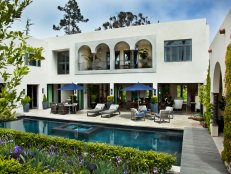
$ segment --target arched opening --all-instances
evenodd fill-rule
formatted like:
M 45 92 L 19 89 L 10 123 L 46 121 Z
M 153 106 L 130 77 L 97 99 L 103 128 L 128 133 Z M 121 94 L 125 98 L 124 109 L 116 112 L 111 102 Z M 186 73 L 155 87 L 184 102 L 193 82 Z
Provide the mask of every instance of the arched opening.
M 122 41 L 122 42 L 117 43 L 114 48 L 115 54 L 115 69 L 130 69 L 131 67 L 131 54 L 130 47 L 127 42 Z
M 223 132 L 224 124 L 224 109 L 225 103 L 223 93 L 222 75 L 221 70 L 220 64 L 217 62 L 215 66 L 213 80 L 213 123 L 217 123 L 218 127 L 218 131 L 219 133 Z
M 137 65 L 138 63 L 138 68 L 152 68 L 152 45 L 148 40 L 142 39 L 144 40 L 139 40 L 135 45 L 135 50 L 137 50 L 137 54 L 136 52 L 137 58 L 133 60 L 137 61 L 136 62 Z
M 97 46 L 95 51 L 96 53 L 94 57 L 93 65 L 93 69 L 96 70 L 103 70 L 110 69 L 110 51 L 109 46 L 103 43 L 102 43 Z
M 87 70 L 92 70 L 93 58 L 93 53 L 92 55 L 91 50 L 89 46 L 84 45 L 80 47 L 78 53 L 79 57 L 78 55 L 79 59 L 79 69 L 80 71 Z

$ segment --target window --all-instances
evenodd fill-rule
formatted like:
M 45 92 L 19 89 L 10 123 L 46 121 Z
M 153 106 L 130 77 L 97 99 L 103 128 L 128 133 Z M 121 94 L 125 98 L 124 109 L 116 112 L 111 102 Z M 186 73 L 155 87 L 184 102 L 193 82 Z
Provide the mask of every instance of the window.
M 110 69 L 110 52 L 106 52 L 106 61 L 107 69 Z
M 165 41 L 164 44 L 164 56 L 165 62 L 176 62 L 187 61 L 191 61 L 192 59 L 192 40 L 190 39 L 186 39 L 188 40 L 181 40 Z
M 64 51 L 66 52 L 58 52 L 57 66 L 58 74 L 69 74 L 69 51 Z
M 25 58 L 25 65 L 31 66 L 35 66 L 40 67 L 41 65 L 41 60 L 37 60 L 29 59 L 34 55 L 31 53 L 29 54 L 27 54 Z
M 130 63 L 130 50 L 125 50 L 124 53 L 124 65 L 128 65 L 129 67 Z
M 181 97 L 185 103 L 186 101 L 187 103 L 187 85 L 177 85 L 177 97 Z
M 115 68 L 118 69 L 120 68 L 120 51 L 115 51 Z

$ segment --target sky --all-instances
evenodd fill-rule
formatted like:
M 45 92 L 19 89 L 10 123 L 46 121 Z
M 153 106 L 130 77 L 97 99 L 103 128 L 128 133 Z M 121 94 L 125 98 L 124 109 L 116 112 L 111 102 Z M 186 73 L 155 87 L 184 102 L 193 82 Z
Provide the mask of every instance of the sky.
M 142 13 L 147 16 L 151 23 L 164 22 L 170 22 L 182 20 L 196 19 L 201 18 L 206 18 L 210 28 L 210 40 L 211 42 L 228 12 L 231 7 L 231 0 L 94 0 L 77 0 L 80 9 L 83 16 L 90 20 L 86 23 L 81 23 L 78 25 L 82 31 L 82 33 L 95 31 L 94 30 L 101 26 L 104 22 L 108 21 L 109 17 L 117 15 L 121 11 L 129 11 L 135 14 Z M 43 38 L 59 36 L 64 35 L 64 30 L 56 31 L 52 29 L 53 24 L 58 25 L 60 20 L 63 16 L 63 12 L 59 11 L 56 6 L 64 6 L 69 0 L 34 0 L 24 11 L 21 20 L 16 21 L 13 28 L 19 30 L 25 30 L 25 27 L 27 18 L 30 18 L 33 24 L 30 28 L 30 35 L 36 38 Z

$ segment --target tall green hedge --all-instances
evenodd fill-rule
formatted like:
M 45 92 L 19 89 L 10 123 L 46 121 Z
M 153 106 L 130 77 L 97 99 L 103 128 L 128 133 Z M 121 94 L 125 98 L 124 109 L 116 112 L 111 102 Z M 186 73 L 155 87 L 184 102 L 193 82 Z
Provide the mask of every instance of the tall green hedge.
M 231 162 L 231 43 L 230 43 L 227 48 L 225 62 L 226 66 L 225 79 L 225 84 L 226 94 L 225 92 L 226 104 L 224 114 L 224 150 L 222 153 L 222 158 L 224 161 Z
M 159 153 L 154 151 L 143 151 L 133 148 L 117 146 L 113 146 L 105 144 L 99 143 L 89 143 L 80 141 L 57 137 L 51 137 L 39 134 L 27 133 L 8 129 L 0 128 L 0 137 L 6 136 L 10 137 L 14 140 L 16 144 L 24 144 L 23 147 L 49 147 L 51 144 L 62 149 L 68 153 L 73 153 L 72 149 L 74 149 L 81 153 L 81 152 L 94 153 L 95 158 L 103 160 L 110 160 L 116 156 L 120 156 L 123 161 L 129 161 L 130 167 L 135 170 L 140 169 L 144 171 L 151 170 L 155 167 L 160 171 L 164 172 L 170 169 L 176 162 L 176 157 L 172 155 L 163 153 Z
M 210 102 L 210 95 L 211 91 L 210 87 L 211 83 L 210 75 L 209 71 L 210 73 L 210 64 L 208 70 L 208 71 L 206 79 L 206 83 L 204 87 L 203 86 L 204 91 L 203 100 L 203 105 L 204 105 L 206 109 L 204 115 L 207 126 L 210 131 L 210 125 L 209 127 L 210 123 L 211 115 L 212 104 Z

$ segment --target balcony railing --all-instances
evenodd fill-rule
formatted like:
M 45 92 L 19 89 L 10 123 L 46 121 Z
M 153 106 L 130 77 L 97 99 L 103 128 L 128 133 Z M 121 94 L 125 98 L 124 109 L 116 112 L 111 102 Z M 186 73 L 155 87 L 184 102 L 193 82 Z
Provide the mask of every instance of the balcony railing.
M 95 70 L 108 70 L 110 69 L 110 65 L 109 62 L 103 61 L 99 61 L 101 62 L 87 62 L 79 63 L 79 69 L 80 71 Z
M 109 62 L 103 61 L 99 61 L 101 62 L 87 62 L 79 63 L 79 69 L 80 71 L 95 70 L 108 70 L 110 69 L 110 65 Z M 121 62 L 123 61 L 119 62 L 119 64 L 115 64 L 115 69 L 137 69 L 148 68 L 152 68 L 152 64 L 151 61 L 147 63 L 143 64 L 141 63 L 137 64 L 139 63 L 129 63 L 125 64 L 125 62 Z

